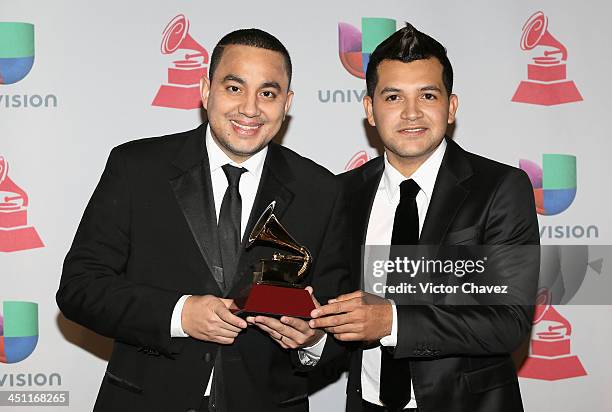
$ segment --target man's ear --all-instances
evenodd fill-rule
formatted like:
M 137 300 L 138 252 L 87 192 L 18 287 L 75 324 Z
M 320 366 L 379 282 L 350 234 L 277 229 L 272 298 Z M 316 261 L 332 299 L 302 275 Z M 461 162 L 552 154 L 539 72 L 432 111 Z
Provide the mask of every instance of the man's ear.
M 373 102 L 371 97 L 367 95 L 363 97 L 363 103 L 365 111 L 366 116 L 369 123 L 372 127 L 376 126 L 373 113 Z
M 453 94 L 449 97 L 449 111 L 447 123 L 449 124 L 453 124 L 455 122 L 457 109 L 458 109 L 458 99 L 457 95 Z
M 200 80 L 200 85 L 201 97 L 204 109 L 207 110 L 209 93 L 210 93 L 210 81 L 207 75 L 204 75 Z
M 287 96 L 284 109 L 283 122 L 287 114 L 290 109 L 294 93 L 292 90 L 289 90 Z

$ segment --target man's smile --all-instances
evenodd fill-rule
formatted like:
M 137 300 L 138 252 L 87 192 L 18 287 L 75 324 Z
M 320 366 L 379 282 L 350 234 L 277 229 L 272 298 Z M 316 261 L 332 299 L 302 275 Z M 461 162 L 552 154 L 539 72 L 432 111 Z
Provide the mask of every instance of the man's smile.
M 230 120 L 234 130 L 239 134 L 249 136 L 255 135 L 263 124 L 259 122 L 250 122 L 246 121 Z
M 423 135 L 428 129 L 425 127 L 415 126 L 411 126 L 409 127 L 405 127 L 398 129 L 398 133 L 402 134 L 403 135 L 413 136 L 415 137 Z

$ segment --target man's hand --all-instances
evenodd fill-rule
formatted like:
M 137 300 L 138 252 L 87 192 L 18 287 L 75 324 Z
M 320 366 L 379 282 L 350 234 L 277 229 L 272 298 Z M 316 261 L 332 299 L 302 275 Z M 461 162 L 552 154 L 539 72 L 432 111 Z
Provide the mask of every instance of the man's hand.
M 312 328 L 324 328 L 326 332 L 334 334 L 335 338 L 342 341 L 375 341 L 391 334 L 393 312 L 391 302 L 381 297 L 358 290 L 349 294 L 341 295 L 334 299 L 329 300 L 328 304 L 313 310 L 311 314 L 313 319 L 309 323 Z
M 229 309 L 233 305 L 233 300 L 220 298 L 210 295 L 192 296 L 187 299 L 183 308 L 181 316 L 182 328 L 188 335 L 196 339 L 224 344 L 232 344 L 241 330 L 247 327 L 247 322 L 231 313 Z
M 270 335 L 272 339 L 285 349 L 296 349 L 311 346 L 318 342 L 325 334 L 324 330 L 312 329 L 308 322 L 298 318 L 284 316 L 279 319 L 263 316 L 251 316 L 246 318 L 249 323 L 257 326 Z M 314 290 L 309 286 L 305 288 L 310 293 L 316 308 L 321 306 L 312 294 Z

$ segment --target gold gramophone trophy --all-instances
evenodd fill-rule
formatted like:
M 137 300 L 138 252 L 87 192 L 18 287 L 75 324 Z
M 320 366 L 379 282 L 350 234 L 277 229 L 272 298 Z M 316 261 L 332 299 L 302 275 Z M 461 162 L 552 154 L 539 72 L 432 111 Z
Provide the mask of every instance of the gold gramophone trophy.
M 312 257 L 309 251 L 292 237 L 273 214 L 275 202 L 272 202 L 265 210 L 255 225 L 249 236 L 247 248 L 259 241 L 271 243 L 281 248 L 288 249 L 299 254 L 297 255 L 287 255 L 275 252 L 271 259 L 260 259 L 253 274 L 253 282 L 235 301 L 239 314 L 244 316 L 260 314 L 277 317 L 284 315 L 306 319 L 310 319 L 310 313 L 315 307 L 313 300 L 308 291 L 298 283 L 311 265 Z

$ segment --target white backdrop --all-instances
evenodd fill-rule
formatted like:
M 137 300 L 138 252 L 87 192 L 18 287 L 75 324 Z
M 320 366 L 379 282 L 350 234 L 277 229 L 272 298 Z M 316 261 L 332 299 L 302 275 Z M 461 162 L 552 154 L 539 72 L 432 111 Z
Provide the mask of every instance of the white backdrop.
M 31 72 L 15 84 L 0 84 L 0 154 L 11 165 L 7 176 L 28 195 L 27 224 L 1 223 L 10 201 L 0 201 L 0 250 L 32 226 L 45 246 L 36 248 L 26 241 L 19 251 L 0 252 L 0 301 L 31 301 L 39 304 L 39 342 L 32 355 L 17 363 L 0 363 L 0 391 L 70 391 L 70 407 L 60 407 L 55 410 L 86 411 L 92 408 L 110 347 L 108 341 L 61 318 L 54 300 L 62 263 L 84 209 L 112 147 L 129 140 L 190 129 L 201 123 L 202 111 L 151 106 L 158 88 L 167 82 L 167 70 L 189 50 L 166 55 L 159 52 L 163 29 L 175 15 L 184 14 L 190 21 L 189 35 L 210 53 L 220 36 L 239 27 L 258 27 L 277 35 L 293 57 L 295 98 L 283 144 L 339 173 L 356 153 L 364 150 L 370 158 L 378 153 L 367 140 L 362 106 L 356 97 L 365 87 L 365 81 L 348 73 L 339 59 L 338 22 L 345 22 L 361 30 L 361 17 L 381 17 L 410 22 L 446 45 L 455 71 L 455 88 L 460 104 L 454 138 L 464 148 L 512 165 L 525 158 L 541 165 L 543 154 L 557 153 L 576 156 L 577 192 L 575 200 L 556 216 L 539 215 L 543 244 L 610 244 L 610 197 L 606 188 L 612 167 L 606 109 L 611 91 L 609 74 L 612 58 L 609 2 L 537 1 L 492 2 L 483 0 L 452 2 L 435 0 L 389 1 L 375 5 L 362 2 L 288 2 L 274 1 L 219 3 L 199 1 L 149 2 L 142 0 L 101 2 L 0 0 L 0 22 L 25 22 L 35 25 L 35 60 Z M 612 382 L 609 321 L 612 310 L 607 306 L 561 306 L 556 309 L 573 329 L 562 337 L 571 341 L 571 356 L 577 356 L 587 375 L 548 379 L 520 378 L 526 411 L 610 411 Z M 519 83 L 527 78 L 527 65 L 549 47 L 538 46 L 530 52 L 520 48 L 523 25 L 531 15 L 540 10 L 548 17 L 548 30 L 567 50 L 566 73 L 584 100 L 548 106 L 511 101 Z M 312 411 L 343 411 L 345 383 L 344 379 L 312 396 Z M 352 95 L 351 101 L 323 101 L 335 94 Z M 580 237 L 581 228 L 597 227 L 597 236 Z M 37 106 L 37 94 L 50 103 L 40 107 L 24 106 L 23 99 Z M 549 96 L 558 80 L 545 86 Z M 587 277 L 602 276 L 585 267 Z M 0 48 L 0 77 L 3 57 L 9 57 Z M 558 353 L 557 358 L 569 358 L 570 353 Z

